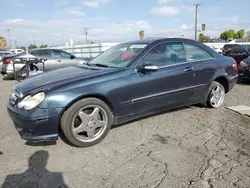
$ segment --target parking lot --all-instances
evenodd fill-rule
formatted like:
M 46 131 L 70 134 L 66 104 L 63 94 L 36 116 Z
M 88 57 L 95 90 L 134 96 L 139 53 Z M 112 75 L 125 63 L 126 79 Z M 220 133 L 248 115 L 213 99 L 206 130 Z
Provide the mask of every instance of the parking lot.
M 250 117 L 238 114 L 223 107 L 219 109 L 211 109 L 195 106 L 188 107 L 146 118 L 124 125 L 113 128 L 105 140 L 95 146 L 87 148 L 74 148 L 61 139 L 57 143 L 37 144 L 25 143 L 19 136 L 6 112 L 8 95 L 16 81 L 4 81 L 0 77 L 0 94 L 1 98 L 0 117 L 0 183 L 7 187 L 45 187 L 45 182 L 50 181 L 50 188 L 59 185 L 63 187 L 84 188 L 113 187 L 125 188 L 129 187 L 134 188 L 140 187 L 165 188 L 193 187 L 202 188 L 223 187 L 227 188 L 234 187 L 246 188 L 250 186 Z M 250 84 L 239 84 L 226 96 L 225 106 L 240 105 L 249 105 L 250 97 Z

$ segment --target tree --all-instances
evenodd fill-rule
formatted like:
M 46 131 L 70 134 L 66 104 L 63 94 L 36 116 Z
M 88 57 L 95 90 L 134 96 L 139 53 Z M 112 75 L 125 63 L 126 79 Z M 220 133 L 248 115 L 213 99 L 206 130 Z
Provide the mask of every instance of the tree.
M 250 42 L 250 31 L 247 31 L 244 39 L 244 42 Z
M 243 29 L 236 32 L 234 31 L 236 30 L 231 29 L 226 31 L 225 31 L 221 33 L 220 38 L 221 39 L 226 41 L 231 38 L 236 39 L 243 39 L 244 35 L 244 31 Z
M 239 39 L 243 39 L 245 34 L 244 30 L 242 29 L 236 32 L 238 40 Z
M 7 43 L 5 38 L 1 36 L 0 37 L 0 48 L 6 48 L 7 47 Z
M 93 41 L 91 41 L 90 44 L 95 44 L 95 42 Z
M 204 32 L 206 29 L 206 24 L 202 24 L 202 31 Z
M 205 34 L 200 33 L 199 35 L 199 39 L 197 39 L 201 42 L 211 42 L 211 41 L 210 37 L 203 35 Z
M 41 45 L 40 48 L 47 48 L 49 46 L 47 45 Z
M 225 31 L 221 33 L 220 38 L 221 39 L 226 41 L 231 38 L 236 38 L 237 36 L 237 35 L 234 30 L 230 29 L 232 30 Z
M 139 33 L 140 38 L 141 40 L 144 39 L 144 31 L 142 29 Z
M 37 48 L 37 46 L 33 44 L 31 44 L 28 48 L 29 50 Z

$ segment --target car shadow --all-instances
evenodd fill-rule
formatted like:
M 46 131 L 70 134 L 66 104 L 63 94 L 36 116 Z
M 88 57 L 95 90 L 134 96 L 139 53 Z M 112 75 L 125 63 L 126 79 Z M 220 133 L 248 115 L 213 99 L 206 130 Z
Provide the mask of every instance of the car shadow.
M 237 83 L 237 84 L 242 85 L 250 85 L 250 81 L 242 81 L 238 80 Z
M 15 78 L 7 77 L 3 77 L 2 80 L 7 81 L 13 81 L 14 79 Z
M 39 187 L 44 187 L 65 188 L 69 187 L 64 182 L 62 173 L 58 172 L 52 172 L 47 169 L 46 170 L 47 162 L 49 157 L 49 153 L 47 151 L 41 150 L 37 151 L 29 157 L 28 164 L 28 169 L 22 173 L 18 174 L 15 174 L 7 175 L 2 186 L 2 188 L 8 188 L 13 187 L 24 188 Z
M 49 141 L 37 142 L 27 141 L 26 140 L 25 145 L 30 146 L 49 146 L 56 145 L 56 141 Z
M 190 106 L 186 106 L 177 108 L 171 110 L 167 110 L 154 114 L 146 116 L 139 118 L 137 118 L 127 122 L 115 125 L 114 125 L 110 128 L 113 129 L 121 127 L 125 125 L 145 119 L 150 118 L 155 116 L 164 114 L 173 112 L 183 110 L 194 107 L 196 107 L 203 108 L 201 107 L 207 108 L 202 105 L 194 105 Z M 64 135 L 59 125 L 59 138 L 66 144 L 70 146 L 78 148 L 78 147 L 69 142 L 65 136 Z

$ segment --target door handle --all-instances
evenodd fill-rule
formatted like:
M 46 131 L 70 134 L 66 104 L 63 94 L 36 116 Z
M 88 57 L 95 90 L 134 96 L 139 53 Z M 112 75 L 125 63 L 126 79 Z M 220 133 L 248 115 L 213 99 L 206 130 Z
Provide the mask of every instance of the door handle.
M 58 60 L 58 62 L 61 62 L 61 60 Z
M 195 69 L 192 67 L 187 67 L 189 68 L 185 68 L 185 72 L 193 71 Z

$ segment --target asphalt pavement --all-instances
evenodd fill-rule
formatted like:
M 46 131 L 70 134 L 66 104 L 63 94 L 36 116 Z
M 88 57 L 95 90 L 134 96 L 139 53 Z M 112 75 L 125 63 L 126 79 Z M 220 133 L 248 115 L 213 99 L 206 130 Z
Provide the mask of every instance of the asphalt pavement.
M 0 77 L 0 98 L 1 102 L 0 113 L 0 187 L 27 187 L 36 187 L 103 188 L 192 188 L 229 188 L 233 187 L 244 188 L 250 188 L 250 117 L 229 110 L 224 106 L 250 105 L 250 84 L 238 84 L 226 97 L 225 105 L 219 109 L 211 109 L 195 106 L 187 107 L 149 117 L 113 128 L 105 139 L 97 145 L 87 148 L 74 148 L 61 139 L 54 143 L 37 144 L 27 143 L 20 138 L 7 114 L 6 108 L 8 97 L 16 81 L 4 81 Z

